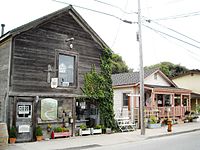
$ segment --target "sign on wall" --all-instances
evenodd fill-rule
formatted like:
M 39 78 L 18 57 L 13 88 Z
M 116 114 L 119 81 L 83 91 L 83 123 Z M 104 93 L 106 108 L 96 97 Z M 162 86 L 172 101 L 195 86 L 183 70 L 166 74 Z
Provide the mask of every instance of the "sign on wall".
M 41 119 L 44 120 L 55 120 L 57 119 L 57 115 L 58 101 L 54 99 L 50 98 L 44 98 L 46 99 L 42 99 L 41 102 Z
M 30 125 L 19 125 L 18 129 L 18 133 L 21 133 L 30 132 Z

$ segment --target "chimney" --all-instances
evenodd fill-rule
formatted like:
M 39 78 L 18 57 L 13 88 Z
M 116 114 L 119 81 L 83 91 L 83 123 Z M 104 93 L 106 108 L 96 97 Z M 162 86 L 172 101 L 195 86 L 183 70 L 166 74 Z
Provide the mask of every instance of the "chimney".
M 5 24 L 1 24 L 1 36 L 4 34 L 4 30 Z

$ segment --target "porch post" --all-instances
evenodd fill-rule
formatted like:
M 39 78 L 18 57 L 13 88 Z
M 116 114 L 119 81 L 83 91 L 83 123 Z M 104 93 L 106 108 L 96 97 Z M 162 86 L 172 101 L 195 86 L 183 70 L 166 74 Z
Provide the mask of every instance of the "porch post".
M 132 96 L 130 96 L 131 106 L 131 122 L 134 122 L 135 123 L 134 108 L 134 97 Z
M 196 97 L 195 109 L 195 110 L 197 114 L 197 108 L 196 110 L 198 103 L 198 99 Z
M 174 94 L 175 93 L 171 94 L 172 105 L 171 109 L 173 110 L 171 110 L 173 113 L 173 118 L 175 118 L 175 103 L 174 98 Z
M 180 113 L 181 119 L 183 115 L 182 114 L 183 110 L 182 112 L 182 99 L 183 97 L 181 93 L 180 102 Z

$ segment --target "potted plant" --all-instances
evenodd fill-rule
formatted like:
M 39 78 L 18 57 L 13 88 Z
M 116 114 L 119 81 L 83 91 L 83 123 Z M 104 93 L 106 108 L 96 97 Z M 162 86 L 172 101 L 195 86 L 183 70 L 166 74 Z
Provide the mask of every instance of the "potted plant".
M 97 125 L 93 128 L 91 128 L 91 134 L 101 134 L 102 133 L 102 129 L 101 125 Z
M 161 127 L 161 123 L 160 122 L 157 118 L 156 116 L 150 116 L 148 123 L 148 128 L 152 129 L 156 128 L 160 128 Z
M 79 131 L 79 135 L 82 135 L 80 136 L 85 135 L 90 135 L 91 133 L 91 129 L 90 128 L 86 128 L 88 127 L 84 124 L 81 124 L 80 127 Z
M 53 129 L 51 136 L 52 139 L 59 137 L 67 137 L 71 136 L 71 134 L 68 128 L 64 127 L 57 127 Z
M 39 126 L 37 126 L 36 129 L 36 137 L 37 141 L 41 141 L 43 139 L 43 135 L 42 128 Z
M 16 127 L 12 126 L 14 127 L 10 128 L 9 137 L 10 144 L 14 144 L 16 141 L 17 134 Z

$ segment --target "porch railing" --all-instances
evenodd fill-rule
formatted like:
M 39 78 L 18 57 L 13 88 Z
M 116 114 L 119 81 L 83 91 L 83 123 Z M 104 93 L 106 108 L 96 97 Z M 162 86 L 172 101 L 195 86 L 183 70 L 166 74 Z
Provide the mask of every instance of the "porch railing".
M 149 116 L 153 115 L 163 118 L 170 116 L 168 117 L 179 117 L 181 118 L 185 116 L 185 112 L 188 111 L 192 110 L 191 109 L 191 107 L 189 106 L 176 106 L 174 107 L 170 107 L 170 111 L 169 112 L 167 111 L 168 107 L 159 107 L 155 109 L 154 109 L 147 107 L 145 109 L 145 117 L 149 117 Z

